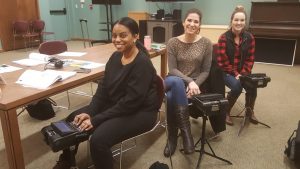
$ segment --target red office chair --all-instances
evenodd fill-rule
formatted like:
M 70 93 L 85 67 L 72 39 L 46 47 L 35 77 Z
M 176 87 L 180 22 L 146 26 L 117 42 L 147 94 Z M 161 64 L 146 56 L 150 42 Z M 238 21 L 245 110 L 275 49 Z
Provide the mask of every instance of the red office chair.
M 40 43 L 39 49 L 38 49 L 40 53 L 49 55 L 53 55 L 61 53 L 67 51 L 67 46 L 66 42 L 62 41 L 49 41 L 45 42 L 44 41 L 41 45 Z
M 38 48 L 39 53 L 49 55 L 54 55 L 67 51 L 67 44 L 63 41 L 47 41 L 49 42 L 44 42 L 40 44 L 39 49 Z M 69 109 L 70 107 L 70 102 L 69 93 L 67 90 L 68 107 L 60 106 L 56 106 L 59 107 Z
M 23 39 L 25 48 L 27 48 L 33 38 L 38 37 L 38 34 L 30 31 L 30 25 L 28 21 L 23 21 L 19 20 L 21 21 L 16 21 L 12 23 L 13 31 L 13 36 L 14 50 L 15 48 L 15 44 L 16 38 L 21 38 Z
M 40 53 L 50 55 L 54 55 L 67 51 L 67 46 L 66 42 L 62 41 L 48 41 L 46 42 L 42 42 L 44 43 L 40 44 L 39 49 L 38 49 Z M 69 93 L 75 94 L 83 96 L 92 97 L 93 93 L 93 87 L 92 83 L 90 83 L 91 93 L 92 93 L 91 95 L 86 93 L 82 91 L 66 91 L 67 93 L 68 105 L 67 109 L 69 109 L 71 104 L 70 99 Z M 61 107 L 65 108 L 66 107 L 60 106 Z

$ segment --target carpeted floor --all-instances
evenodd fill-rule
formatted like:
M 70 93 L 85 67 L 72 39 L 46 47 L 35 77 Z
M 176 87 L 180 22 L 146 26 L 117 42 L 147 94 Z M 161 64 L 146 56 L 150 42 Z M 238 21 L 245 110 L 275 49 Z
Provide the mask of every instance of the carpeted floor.
M 204 154 L 201 164 L 201 168 L 210 169 L 295 169 L 295 166 L 287 159 L 283 153 L 286 142 L 292 132 L 297 126 L 300 116 L 300 94 L 300 66 L 284 66 L 261 64 L 256 63 L 254 67 L 254 72 L 260 73 L 264 72 L 271 77 L 271 81 L 266 88 L 262 88 L 258 90 L 258 96 L 255 108 L 256 115 L 259 120 L 271 126 L 271 128 L 267 128 L 261 125 L 247 125 L 239 137 L 237 135 L 242 119 L 234 119 L 234 126 L 227 126 L 227 130 L 223 132 L 219 138 L 210 141 L 211 146 L 217 155 L 232 162 L 234 165 L 229 165 L 224 162 L 208 156 Z M 46 121 L 40 121 L 32 118 L 25 112 L 18 117 L 26 166 L 26 169 L 50 169 L 56 162 L 60 153 L 53 153 L 45 144 L 40 133 L 40 129 L 51 122 L 56 121 L 65 117 L 72 111 L 88 103 L 91 98 L 75 95 L 71 95 L 71 110 L 58 109 L 56 117 Z M 163 127 L 150 134 L 142 137 L 137 140 L 137 147 L 123 154 L 123 169 L 148 169 L 152 163 L 158 161 L 166 163 L 170 165 L 169 159 L 164 157 L 162 152 L 166 141 L 166 135 Z M 195 169 L 199 155 L 197 152 L 191 155 L 184 155 L 178 149 L 172 159 L 173 163 L 174 169 Z M 15 60 L 19 58 L 25 58 L 29 52 L 36 51 L 36 49 L 25 50 L 20 50 L 0 53 L 0 63 L 8 63 L 8 61 Z M 77 156 L 78 166 L 85 169 L 88 164 L 87 155 L 87 147 L 86 143 L 81 143 Z M 0 168 L 4 169 L 8 168 L 4 143 L 1 129 L 0 140 Z M 193 136 L 195 141 L 199 139 L 201 133 L 202 119 L 191 119 Z M 80 51 L 83 47 L 82 42 L 68 42 L 68 47 L 70 51 Z M 241 96 L 233 109 L 233 114 L 237 114 L 241 110 L 244 103 L 244 95 Z M 67 105 L 66 92 L 53 97 L 60 105 Z M 159 73 L 160 58 L 154 58 L 153 62 Z M 81 87 L 79 89 L 90 93 L 90 84 Z M 207 126 L 207 137 L 214 135 L 209 124 Z M 119 158 L 117 155 L 116 159 L 115 168 L 118 169 L 118 162 Z M 97 86 L 93 83 L 93 89 L 95 90 Z M 205 149 L 209 151 L 207 144 Z

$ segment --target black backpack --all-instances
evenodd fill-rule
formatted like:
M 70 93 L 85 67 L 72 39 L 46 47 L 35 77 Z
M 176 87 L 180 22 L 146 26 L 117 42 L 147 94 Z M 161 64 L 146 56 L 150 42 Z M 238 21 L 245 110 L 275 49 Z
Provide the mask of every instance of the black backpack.
M 29 115 L 33 118 L 40 120 L 47 120 L 55 116 L 55 112 L 52 106 L 52 105 L 56 106 L 57 105 L 55 101 L 50 98 L 46 98 L 41 100 L 36 103 L 30 104 L 25 107 L 19 114 L 20 114 L 26 109 Z
M 150 167 L 149 169 L 169 169 L 169 166 L 167 164 L 161 163 L 157 161 L 158 162 L 153 163 Z

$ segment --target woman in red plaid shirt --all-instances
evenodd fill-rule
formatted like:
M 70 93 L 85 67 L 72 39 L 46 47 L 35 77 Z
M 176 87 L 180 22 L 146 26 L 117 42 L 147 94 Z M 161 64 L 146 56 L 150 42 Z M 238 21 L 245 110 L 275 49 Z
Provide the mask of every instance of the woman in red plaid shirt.
M 245 106 L 251 108 L 252 110 L 247 109 L 246 113 L 250 118 L 250 122 L 257 124 L 257 120 L 254 114 L 253 110 L 257 94 L 257 89 L 249 88 L 241 85 L 239 78 L 242 75 L 246 75 L 250 74 L 253 67 L 254 62 L 255 42 L 253 35 L 245 30 L 246 20 L 247 18 L 245 10 L 242 6 L 237 6 L 233 12 L 231 16 L 231 23 L 230 28 L 228 31 L 221 35 L 218 41 L 217 60 L 219 66 L 223 69 L 224 73 L 224 79 L 226 86 L 231 89 L 227 96 L 229 103 L 228 110 L 227 108 L 226 123 L 229 125 L 234 125 L 230 117 L 230 111 L 237 99 L 240 95 L 244 87 L 246 91 L 246 99 Z

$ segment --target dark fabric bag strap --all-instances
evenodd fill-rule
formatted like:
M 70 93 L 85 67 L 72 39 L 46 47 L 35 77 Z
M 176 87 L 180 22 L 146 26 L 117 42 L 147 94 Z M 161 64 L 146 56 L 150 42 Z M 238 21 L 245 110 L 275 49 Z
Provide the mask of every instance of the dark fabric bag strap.
M 50 98 L 45 98 L 50 101 L 52 105 L 57 106 L 57 104 L 54 100 Z

